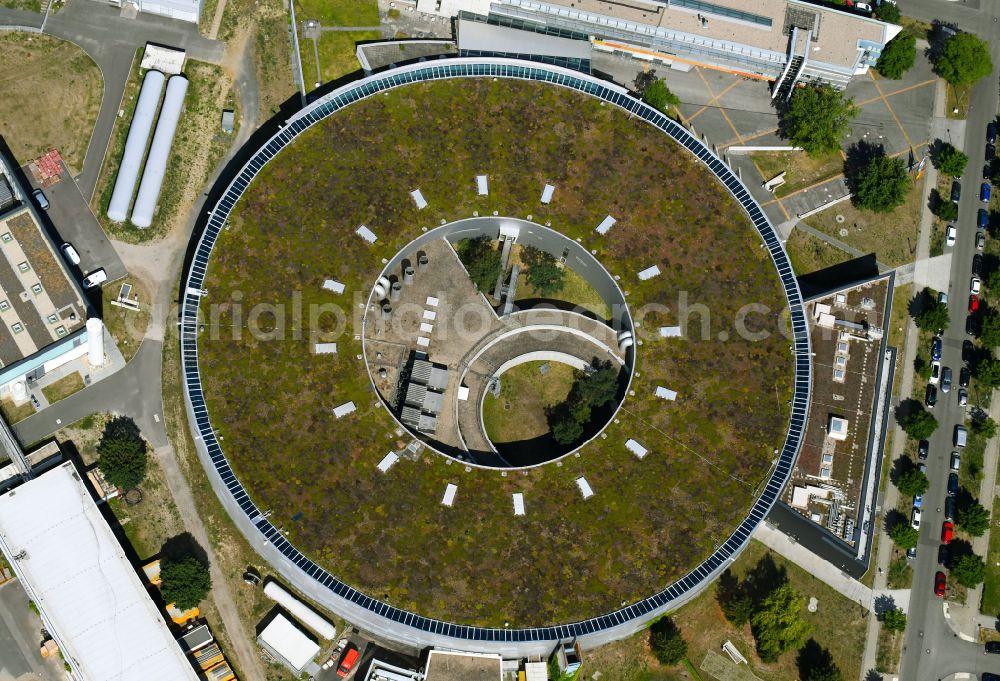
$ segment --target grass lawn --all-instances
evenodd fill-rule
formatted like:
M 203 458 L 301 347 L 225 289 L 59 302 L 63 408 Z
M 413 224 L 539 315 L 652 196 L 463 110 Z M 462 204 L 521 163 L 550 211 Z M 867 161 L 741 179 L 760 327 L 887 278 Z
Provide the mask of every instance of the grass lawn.
M 44 35 L 2 31 L 0 35 L 0 50 L 7 65 L 17 65 L 0 73 L 0 133 L 10 147 L 18 162 L 22 164 L 43 154 L 53 148 L 59 150 L 71 173 L 80 172 L 101 102 L 103 87 L 103 78 L 97 65 L 76 45 Z M 2 6 L 19 6 L 39 12 L 39 0 L 23 2 L 4 0 Z
M 279 158 L 266 165 L 220 235 L 204 286 L 213 292 L 201 313 L 208 319 L 209 305 L 241 296 L 244 310 L 265 302 L 284 306 L 297 298 L 304 307 L 332 302 L 321 285 L 328 276 L 346 285 L 344 300 L 368 290 L 382 263 L 428 225 L 479 214 L 532 215 L 538 223 L 550 222 L 569 238 L 580 238 L 628 293 L 632 310 L 643 310 L 635 395 L 652 396 L 656 386 L 667 384 L 685 398 L 669 403 L 629 399 L 607 432 L 561 466 L 544 466 L 504 477 L 499 471 L 450 466 L 444 458 L 426 450 L 418 459 L 401 461 L 388 476 L 374 467 L 401 436 L 380 402 L 374 401 L 351 314 L 339 337 L 337 357 L 310 353 L 308 335 L 265 343 L 247 334 L 205 333 L 198 339 L 206 399 L 230 462 L 259 503 L 289 532 L 289 539 L 349 583 L 401 607 L 468 623 L 510 622 L 514 627 L 588 616 L 649 594 L 684 574 L 691 564 L 709 554 L 743 517 L 787 429 L 791 374 L 788 341 L 776 331 L 786 307 L 768 254 L 758 235 L 730 195 L 722 193 L 707 171 L 678 146 L 638 119 L 562 88 L 517 80 L 461 79 L 409 86 L 363 101 L 314 126 Z M 677 292 L 688 291 L 687 304 L 711 305 L 710 334 L 700 337 L 700 323 L 681 341 L 661 341 L 656 329 L 678 321 Z M 231 307 L 215 305 L 207 330 L 244 329 Z M 748 301 L 765 307 L 746 319 L 752 332 L 770 330 L 765 339 L 749 341 L 737 313 Z M 621 444 L 631 436 L 651 450 L 643 460 L 636 459 Z M 521 491 L 530 511 L 514 520 L 509 495 Z M 611 212 L 620 220 L 605 237 L 594 234 L 594 225 Z M 280 456 L 269 444 L 280 429 L 282 448 L 315 453 L 310 456 Z M 439 504 L 446 484 L 460 485 L 454 509 Z M 357 412 L 334 422 L 330 413 L 336 405 L 355 401 Z M 546 180 L 559 187 L 554 202 L 539 204 L 539 191 Z M 595 497 L 583 501 L 574 480 L 586 473 Z M 418 186 L 430 204 L 419 213 L 407 193 Z M 487 171 L 490 194 L 478 197 L 473 177 Z M 364 223 L 379 236 L 372 246 L 352 232 Z M 657 263 L 662 275 L 640 282 L 636 272 Z
M 1 7 L 38 13 L 41 13 L 42 0 L 0 0 L 0 7 Z
M 983 478 L 984 456 L 987 439 L 969 429 L 967 446 L 961 450 L 961 465 L 959 473 L 959 483 L 972 492 L 975 497 Z
M 968 85 L 956 86 L 946 82 L 946 117 L 952 119 L 966 119 L 970 100 L 972 86 Z
M 525 267 L 521 258 L 522 249 L 521 245 L 515 245 L 511 253 L 511 264 L 516 264 L 522 269 L 518 280 L 516 294 L 516 302 L 546 299 L 568 303 L 593 313 L 598 319 L 607 320 L 611 319 L 611 312 L 604 301 L 587 281 L 571 268 L 564 268 L 565 276 L 563 286 L 558 292 L 545 296 L 540 295 L 530 283 L 525 275 Z
M 813 185 L 830 179 L 844 172 L 844 161 L 839 151 L 814 158 L 803 152 L 758 152 L 750 155 L 766 181 L 786 170 L 785 184 L 777 188 L 774 193 L 776 197 L 780 198 Z
M 904 637 L 903 633 L 890 632 L 880 627 L 877 643 L 876 656 L 876 669 L 880 672 L 890 674 L 894 674 L 898 672 L 899 665 Z
M 317 43 L 321 73 L 316 77 L 315 40 L 308 38 L 300 38 L 300 47 L 307 89 L 312 89 L 316 82 L 325 83 L 359 70 L 360 66 L 356 56 L 356 42 L 381 39 L 380 32 L 323 32 Z
M 896 288 L 894 292 L 888 331 L 889 337 L 888 344 L 899 349 L 896 355 L 896 362 L 893 385 L 893 395 L 898 398 L 900 388 L 902 384 L 902 370 L 912 371 L 912 367 L 902 367 L 903 357 L 902 346 L 905 340 L 906 331 L 909 321 L 909 305 L 913 295 L 913 284 L 906 284 Z M 889 453 L 890 449 L 887 441 L 885 451 Z M 891 431 L 888 437 L 892 437 Z
M 778 567 L 785 570 L 790 583 L 807 598 L 814 595 L 818 601 L 817 613 L 802 612 L 802 617 L 812 625 L 812 637 L 822 646 L 829 649 L 845 680 L 857 678 L 860 672 L 860 652 L 863 648 L 867 622 L 858 606 L 810 574 L 754 541 L 732 566 L 734 574 L 742 575 L 755 566 L 762 557 L 769 555 Z M 755 653 L 755 643 L 749 626 L 737 628 L 724 619 L 716 598 L 716 586 L 712 585 L 703 593 L 672 615 L 689 646 L 688 658 L 697 670 L 708 652 L 719 652 L 723 641 L 731 640 L 747 659 L 751 671 L 763 681 L 784 681 L 799 678 L 795 652 L 786 653 L 774 664 L 764 664 Z M 602 681 L 678 681 L 691 678 L 681 667 L 665 667 L 655 660 L 648 649 L 648 634 L 643 632 L 630 638 L 588 651 L 584 658 L 582 678 L 590 678 L 594 672 L 600 672 Z M 714 677 L 703 674 L 705 681 Z
M 231 79 L 221 67 L 191 60 L 187 60 L 184 71 L 189 81 L 184 107 L 172 148 L 152 225 L 146 229 L 135 228 L 130 222 L 114 223 L 106 215 L 143 76 L 135 59 L 126 87 L 124 108 L 127 113 L 116 121 L 109 148 L 96 189 L 92 207 L 105 230 L 115 238 L 130 242 L 142 242 L 161 237 L 177 226 L 186 218 L 188 210 L 199 193 L 203 190 L 212 171 L 228 149 L 233 137 L 222 132 L 220 122 L 222 109 L 236 109 Z
M 916 38 L 929 41 L 934 29 L 933 25 L 928 22 L 921 20 L 905 16 L 901 16 L 899 24 L 908 32 L 915 36 Z
M 143 339 L 150 319 L 150 295 L 145 284 L 132 275 L 110 286 L 102 287 L 102 320 L 116 343 L 126 362 L 136 354 Z M 121 285 L 126 283 L 132 286 L 131 299 L 137 296 L 141 308 L 137 311 L 112 304 L 117 298 L 121 289 Z
M 322 25 L 335 26 L 374 26 L 380 23 L 378 4 L 373 0 L 296 0 L 296 18 L 301 22 L 309 20 L 318 20 Z
M 33 415 L 36 411 L 29 400 L 17 407 L 12 400 L 5 398 L 0 401 L 0 409 L 6 422 L 10 425 Z
M 79 373 L 74 372 L 42 388 L 41 390 L 46 399 L 50 404 L 66 398 L 75 393 L 83 389 L 85 386 L 83 379 Z
M 501 391 L 499 397 L 493 397 L 492 393 L 487 394 L 483 407 L 483 418 L 487 434 L 493 443 L 504 443 L 531 439 L 545 435 L 550 431 L 544 409 L 564 402 L 574 382 L 574 371 L 572 367 L 556 362 L 529 362 L 510 369 L 501 376 Z M 540 370 L 547 363 L 549 368 L 543 375 Z
M 832 236 L 865 253 L 875 253 L 878 261 L 891 266 L 899 266 L 910 262 L 914 259 L 922 209 L 921 196 L 922 179 L 911 188 L 905 203 L 890 213 L 877 213 L 858 209 L 848 200 L 810 217 L 806 221 L 810 226 Z M 842 215 L 845 219 L 838 224 L 836 215 Z M 840 235 L 841 228 L 849 231 L 845 237 Z
M 909 565 L 905 556 L 905 553 L 894 548 L 893 550 L 894 556 L 889 566 L 887 578 L 888 589 L 903 589 L 910 588 L 912 581 L 912 569 Z
M 853 259 L 851 255 L 801 230 L 793 229 L 785 245 L 796 275 L 801 276 Z
M 981 612 L 991 615 L 1000 616 L 1000 531 L 994 523 L 991 529 L 988 553 L 986 557 L 986 577 L 984 582 L 982 599 L 980 608 Z M 994 516 L 1000 511 L 1000 497 L 996 497 L 993 502 Z

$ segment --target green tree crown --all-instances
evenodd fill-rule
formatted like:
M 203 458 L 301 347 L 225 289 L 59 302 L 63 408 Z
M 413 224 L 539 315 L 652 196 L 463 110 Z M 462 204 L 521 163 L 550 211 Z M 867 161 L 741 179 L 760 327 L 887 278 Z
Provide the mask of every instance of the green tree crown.
M 938 427 L 938 423 L 934 416 L 921 407 L 915 409 L 904 418 L 902 426 L 907 435 L 912 438 L 917 440 L 928 439 Z
M 527 267 L 526 280 L 541 296 L 546 297 L 558 292 L 564 287 L 566 275 L 565 268 L 560 267 L 556 259 L 551 254 L 528 245 L 522 252 L 521 258 Z
M 652 654 L 662 663 L 668 665 L 676 665 L 686 657 L 688 646 L 679 629 L 670 617 L 662 617 L 651 625 L 649 629 L 649 641 Z
M 922 495 L 926 492 L 929 486 L 929 482 L 925 474 L 918 469 L 914 468 L 901 474 L 898 481 L 897 486 L 900 492 L 911 497 Z
M 112 419 L 106 424 L 100 441 L 97 446 L 98 457 L 97 465 L 108 481 L 117 487 L 128 490 L 137 487 L 145 477 L 148 463 L 146 442 L 142 438 L 138 427 L 130 417 L 120 416 Z
M 983 560 L 980 556 L 973 554 L 966 554 L 957 559 L 951 567 L 950 571 L 951 575 L 959 584 L 968 588 L 973 588 L 984 581 L 985 575 L 985 564 Z
M 880 213 L 889 213 L 904 202 L 912 183 L 903 160 L 882 155 L 877 155 L 864 166 L 847 178 L 849 186 L 853 194 L 853 201 L 858 207 Z
M 883 613 L 881 617 L 882 625 L 886 630 L 896 632 L 901 632 L 905 630 L 907 623 L 907 618 L 905 613 L 900 607 Z
M 896 545 L 902 549 L 907 550 L 916 546 L 919 538 L 919 532 L 907 523 L 900 522 L 893 526 L 889 533 L 891 539 Z
M 773 590 L 761 603 L 751 618 L 751 625 L 757 644 L 758 653 L 763 661 L 770 663 L 776 661 L 780 655 L 790 650 L 801 647 L 811 632 L 811 625 L 800 618 L 800 613 L 806 599 L 790 585 L 786 583 Z
M 993 68 L 989 50 L 987 43 L 973 34 L 967 33 L 958 33 L 949 38 L 943 46 L 935 62 L 935 70 L 940 76 L 953 85 L 969 85 L 990 74 Z
M 821 155 L 839 150 L 841 142 L 849 127 L 850 121 L 859 113 L 852 98 L 846 98 L 843 93 L 828 85 L 798 88 L 793 93 L 786 109 L 782 112 L 779 126 L 782 134 L 795 145 L 801 147 L 811 156 Z
M 956 149 L 953 145 L 945 143 L 938 152 L 935 159 L 935 164 L 939 171 L 952 177 L 957 178 L 963 175 L 968 162 L 968 156 L 962 152 Z
M 160 576 L 162 583 L 160 588 L 163 598 L 169 603 L 174 603 L 178 609 L 185 610 L 197 606 L 207 595 L 211 588 L 211 579 L 208 568 L 195 557 L 189 556 L 178 559 L 162 559 L 160 567 Z
M 679 97 L 670 91 L 665 82 L 661 80 L 656 80 L 647 86 L 642 93 L 643 101 L 660 111 L 669 114 L 680 105 L 680 101 Z
M 883 50 L 876 64 L 876 68 L 882 76 L 891 79 L 900 79 L 906 71 L 914 66 L 916 54 L 916 37 L 909 33 L 903 32 L 889 42 Z
M 1000 386 L 1000 360 L 993 357 L 985 357 L 974 365 L 974 374 L 979 382 L 985 387 L 991 389 Z
M 990 528 L 991 522 L 991 513 L 978 501 L 959 509 L 957 513 L 956 524 L 964 531 L 973 536 L 977 537 L 981 536 Z
M 925 307 L 914 317 L 914 321 L 918 328 L 924 331 L 929 331 L 933 332 L 939 329 L 947 329 L 949 322 L 949 312 L 947 306 L 940 302 L 936 301 Z

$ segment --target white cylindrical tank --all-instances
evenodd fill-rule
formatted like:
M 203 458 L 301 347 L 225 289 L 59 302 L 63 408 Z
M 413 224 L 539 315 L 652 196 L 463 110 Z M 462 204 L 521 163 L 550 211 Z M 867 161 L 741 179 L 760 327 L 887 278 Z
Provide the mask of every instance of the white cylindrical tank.
M 137 227 L 146 228 L 151 225 L 163 180 L 170 151 L 178 122 L 182 112 L 184 99 L 188 86 L 188 81 L 183 75 L 173 75 L 168 82 L 163 103 L 132 212 L 131 223 Z
M 632 338 L 626 338 L 619 342 L 620 351 L 624 352 L 627 348 L 633 346 L 634 342 Z
M 95 317 L 87 320 L 86 326 L 88 337 L 88 362 L 92 368 L 103 366 L 105 360 L 104 349 L 104 340 L 103 323 L 101 319 Z
M 333 640 L 336 636 L 336 629 L 331 623 L 317 613 L 309 606 L 288 592 L 276 582 L 270 581 L 263 587 L 264 594 L 282 606 L 292 615 L 323 638 L 327 640 Z
M 18 381 L 13 384 L 11 391 L 16 404 L 27 399 L 28 395 L 26 385 L 24 381 Z
M 108 218 L 116 222 L 122 222 L 126 220 L 129 208 L 153 125 L 154 119 L 165 79 L 164 73 L 150 69 L 144 78 L 129 130 L 124 151 L 107 212 Z

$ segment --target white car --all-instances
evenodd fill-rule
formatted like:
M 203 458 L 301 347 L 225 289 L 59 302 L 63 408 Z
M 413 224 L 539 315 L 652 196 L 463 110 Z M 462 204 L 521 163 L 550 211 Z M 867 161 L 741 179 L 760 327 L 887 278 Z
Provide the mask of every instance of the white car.
M 911 526 L 915 529 L 919 530 L 921 519 L 921 508 L 913 508 L 912 511 L 911 522 Z
M 978 276 L 972 276 L 970 283 L 970 293 L 974 295 L 980 295 L 982 287 L 981 280 Z
M 942 366 L 940 361 L 933 361 L 931 365 L 932 369 L 929 381 L 930 384 L 934 385 L 938 384 L 941 374 L 941 366 Z
M 67 242 L 62 244 L 61 250 L 66 259 L 70 264 L 75 266 L 80 264 L 81 260 L 79 254 L 71 244 Z
M 864 2 L 855 2 L 853 6 L 856 10 L 870 13 L 874 12 L 872 6 Z
M 102 268 L 91 273 L 84 278 L 82 284 L 85 289 L 94 288 L 107 280 L 107 276 L 105 270 Z
M 950 247 L 954 246 L 957 240 L 957 228 L 953 225 L 948 225 L 946 232 L 946 246 Z

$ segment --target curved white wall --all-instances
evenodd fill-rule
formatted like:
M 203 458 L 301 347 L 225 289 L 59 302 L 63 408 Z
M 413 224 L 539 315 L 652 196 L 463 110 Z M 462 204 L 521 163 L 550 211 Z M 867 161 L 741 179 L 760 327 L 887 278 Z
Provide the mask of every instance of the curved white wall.
M 302 601 L 291 594 L 276 582 L 272 581 L 266 584 L 263 590 L 267 596 L 282 606 L 291 614 L 312 630 L 326 640 L 333 640 L 336 636 L 336 629 L 332 624 L 318 614 Z
M 183 75 L 175 75 L 170 78 L 150 149 L 130 220 L 135 227 L 146 228 L 151 225 L 153 216 L 164 177 L 170 150 L 183 107 L 183 102 L 188 86 L 188 81 Z
M 133 116 L 120 166 L 107 212 L 108 218 L 116 222 L 125 222 L 142 163 L 165 80 L 164 73 L 150 69 L 145 76 Z

